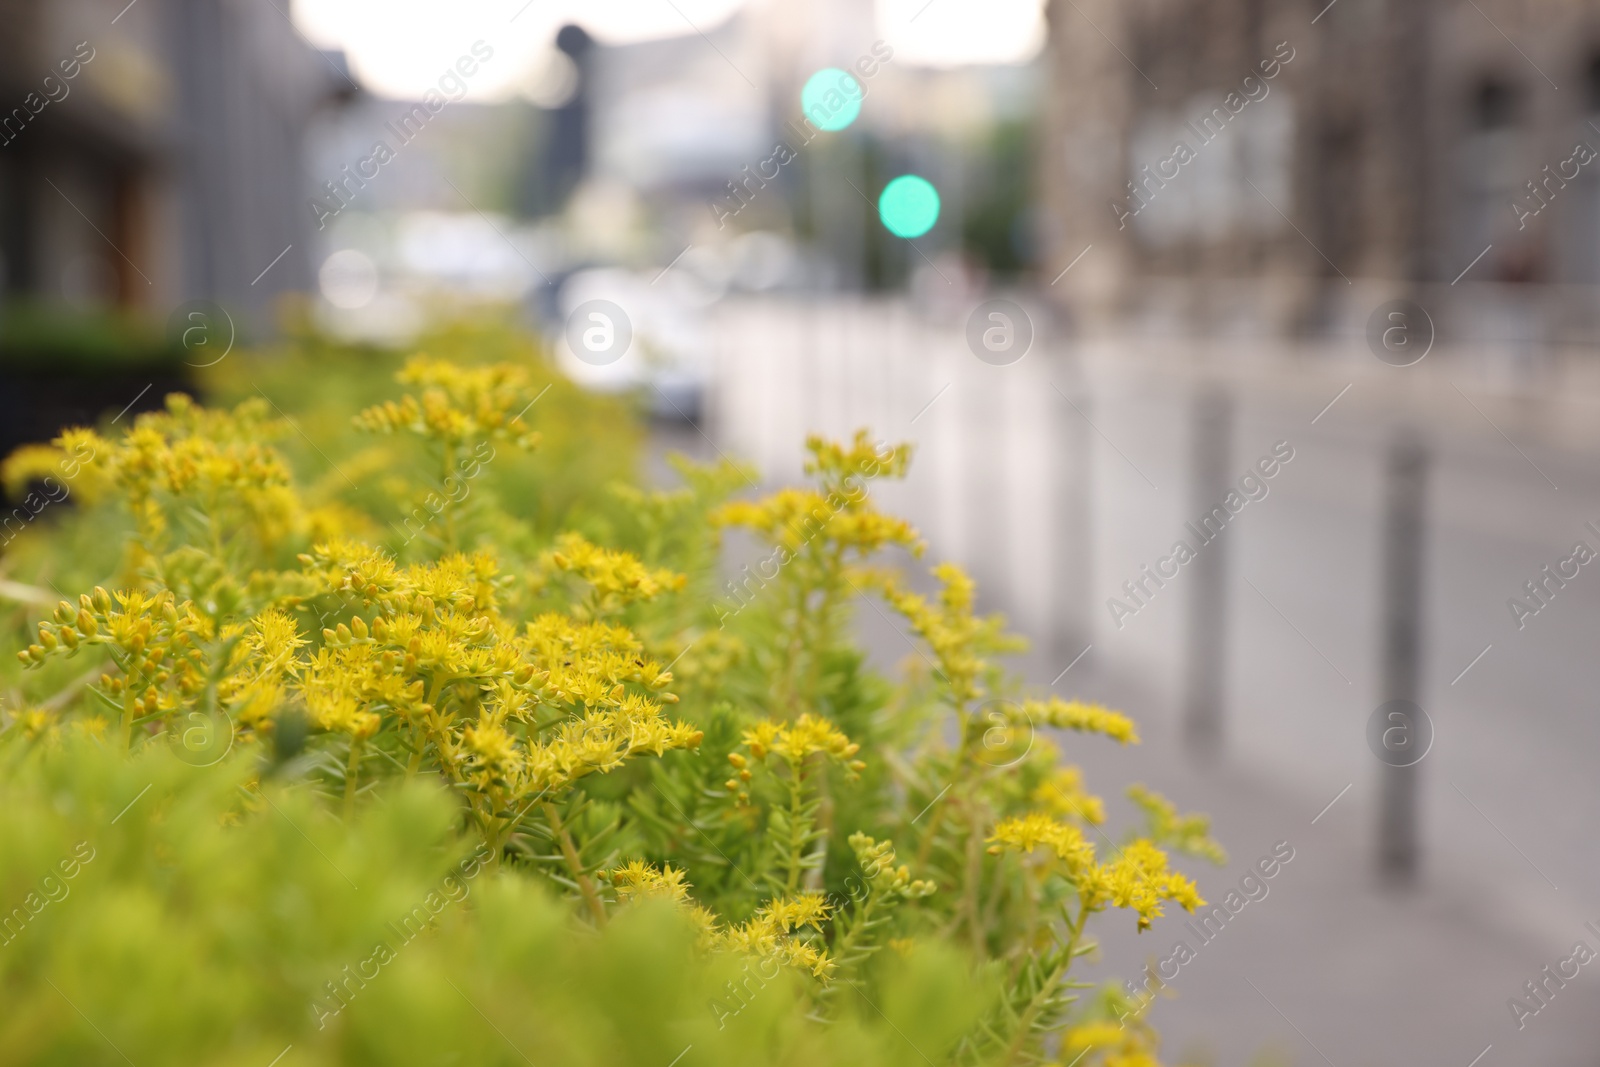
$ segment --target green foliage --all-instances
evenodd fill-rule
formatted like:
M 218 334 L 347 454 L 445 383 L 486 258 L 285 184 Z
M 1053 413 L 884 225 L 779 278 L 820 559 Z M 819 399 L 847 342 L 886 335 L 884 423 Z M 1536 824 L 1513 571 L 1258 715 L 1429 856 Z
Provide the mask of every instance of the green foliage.
M 0 353 L 11 370 L 21 367 L 39 368 L 110 369 L 131 367 L 177 369 L 183 360 L 184 350 L 173 338 L 164 338 L 144 320 L 129 314 L 113 311 L 87 312 L 81 307 L 10 300 L 0 310 Z
M 0 783 L 0 903 L 6 910 L 0 941 L 0 1063 L 39 1067 L 131 1063 L 144 1067 L 201 1063 L 264 1067 L 290 1047 L 282 1062 L 305 1065 L 475 1064 L 668 1065 L 689 1048 L 682 1062 L 707 1065 L 846 1063 L 918 1064 L 949 1051 L 981 992 L 952 953 L 930 945 L 882 970 L 870 1004 L 851 1005 L 836 1025 L 820 1025 L 802 1014 L 808 991 L 798 977 L 748 972 L 734 958 L 701 952 L 693 923 L 667 902 L 641 902 L 600 931 L 576 927 L 564 905 L 524 877 L 487 871 L 454 831 L 454 803 L 437 787 L 416 783 L 395 789 L 345 825 L 286 775 L 257 780 L 253 755 L 197 769 L 152 745 L 129 759 L 81 736 L 45 747 L 6 747 Z M 735 1016 L 713 1008 L 732 982 L 747 1000 Z
M 0 595 L 20 604 L 6 625 L 15 649 L 0 728 L 0 855 L 18 857 L 0 876 L 22 926 L 0 954 L 7 996 L 28 1009 L 9 1022 L 22 1063 L 145 1062 L 267 1063 L 289 1044 L 298 1062 L 567 1063 L 892 1063 L 1026 1064 L 1079 1056 L 1084 1067 L 1154 1065 L 1156 1044 L 1142 1010 L 1113 989 L 1083 1001 L 1071 965 L 1093 949 L 1093 917 L 1121 908 L 1141 930 L 1201 897 L 1161 848 L 1221 859 L 1205 821 L 1136 786 L 1149 825 L 1112 844 L 1101 803 L 1052 738 L 1137 744 L 1132 721 L 1096 704 L 1026 697 L 999 658 L 1020 645 L 999 619 L 975 615 L 975 585 L 953 565 L 933 567 L 936 594 L 918 593 L 896 565 L 924 551 L 915 529 L 874 507 L 870 482 L 904 475 L 912 450 L 871 441 L 808 441 L 813 485 L 740 500 L 751 471 L 678 462 L 681 487 L 648 491 L 630 477 L 636 430 L 616 401 L 589 397 L 560 379 L 524 337 L 495 324 L 441 328 L 415 356 L 341 348 L 309 335 L 270 360 L 237 364 L 213 384 L 233 405 L 203 408 L 183 396 L 121 428 L 75 429 L 11 457 L 0 473 L 14 489 L 45 476 L 67 480 L 76 505 L 41 519 L 7 547 Z M 864 599 L 903 618 L 918 650 L 898 679 L 871 670 L 853 636 L 854 613 Z M 29 893 L 82 842 L 90 851 L 58 903 Z M 724 538 L 758 549 L 755 563 L 723 578 Z

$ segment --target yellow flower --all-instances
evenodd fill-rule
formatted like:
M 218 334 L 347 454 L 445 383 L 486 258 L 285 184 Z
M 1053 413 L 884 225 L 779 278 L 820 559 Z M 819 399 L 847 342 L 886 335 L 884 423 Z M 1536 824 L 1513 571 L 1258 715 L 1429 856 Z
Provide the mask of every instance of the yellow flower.
M 1138 930 L 1148 929 L 1153 918 L 1163 915 L 1161 901 L 1172 900 L 1190 912 L 1204 905 L 1193 882 L 1180 873 L 1169 871 L 1165 854 L 1149 839 L 1138 838 L 1119 850 L 1116 858 L 1108 864 L 1096 864 L 1094 847 L 1077 827 L 1039 811 L 1003 819 L 990 836 L 990 853 L 998 854 L 1008 847 L 1027 854 L 1047 846 L 1062 865 L 1062 873 L 1073 886 L 1089 911 L 1097 911 L 1108 905 L 1135 910 Z
M 1152 840 L 1189 854 L 1206 858 L 1219 865 L 1224 865 L 1228 859 L 1222 846 L 1209 835 L 1210 821 L 1204 814 L 1194 813 L 1180 816 L 1174 804 L 1164 796 L 1136 782 L 1128 788 L 1127 794 L 1145 813 L 1148 826 L 1148 835 Z
M 1023 703 L 1023 712 L 1032 723 L 1083 732 L 1101 734 L 1124 744 L 1138 744 L 1140 740 L 1134 722 L 1126 716 L 1099 705 L 1076 700 L 1066 701 L 1053 696 L 1046 700 L 1028 700 Z
M 836 965 L 824 950 L 793 934 L 804 927 L 820 931 L 820 924 L 828 918 L 832 906 L 818 893 L 804 893 L 787 899 L 770 901 L 743 924 L 712 930 L 711 942 L 714 946 L 804 969 L 826 983 Z
M 1071 1027 L 1063 1038 L 1063 1051 L 1076 1051 L 1121 1044 L 1126 1035 L 1126 1028 L 1110 1021 L 1094 1021 Z
M 1157 1043 L 1154 1033 L 1144 1024 L 1129 1025 L 1105 1020 L 1092 1020 L 1070 1027 L 1062 1038 L 1060 1064 L 1076 1064 L 1080 1067 L 1161 1067 L 1157 1058 Z
M 807 926 L 820 931 L 821 925 L 830 915 L 832 906 L 820 892 L 807 892 L 782 900 L 775 900 L 764 906 L 758 913 L 766 916 L 783 931 L 793 931 Z
M 667 899 L 675 903 L 688 903 L 688 885 L 685 872 L 668 866 L 658 867 L 642 860 L 635 860 L 622 867 L 616 868 L 607 873 L 608 878 L 616 889 L 620 898 L 625 901 L 655 898 Z
M 1080 819 L 1092 825 L 1102 825 L 1105 819 L 1103 800 L 1085 791 L 1081 769 L 1071 765 L 1057 768 L 1051 775 L 1033 794 L 1033 801 L 1043 805 L 1053 815 Z
M 714 526 L 740 526 L 761 534 L 770 543 L 781 548 L 791 556 L 798 555 L 809 546 L 821 550 L 831 545 L 853 550 L 862 557 L 893 543 L 903 545 L 920 555 L 922 542 L 910 523 L 874 511 L 864 494 L 856 498 L 840 490 L 825 494 L 808 489 L 784 488 L 756 502 L 735 501 L 719 507 L 709 515 Z
M 515 738 L 498 723 L 493 721 L 485 721 L 464 728 L 462 739 L 467 748 L 473 751 L 477 765 L 489 770 L 497 777 L 508 777 L 520 767 L 522 760 Z
M 1000 853 L 1006 845 L 1025 854 L 1047 845 L 1059 860 L 1063 861 L 1070 878 L 1092 865 L 1095 859 L 1095 848 L 1076 826 L 1062 822 L 1044 813 L 1035 812 L 1022 816 L 1008 817 L 996 825 L 989 839 L 991 853 Z
M 848 840 L 859 866 L 873 888 L 890 896 L 905 899 L 914 899 L 931 895 L 936 891 L 936 885 L 931 881 L 911 878 L 909 867 L 903 865 L 895 866 L 896 854 L 891 840 L 878 841 L 866 834 L 857 831 Z
M 742 741 L 755 759 L 761 760 L 771 753 L 776 753 L 792 766 L 796 766 L 812 754 L 823 754 L 836 761 L 846 763 L 852 771 L 861 769 L 848 762 L 861 748 L 824 718 L 804 713 L 790 726 L 767 720 L 759 721 L 743 732 Z
M 405 395 L 399 402 L 391 401 L 364 410 L 353 421 L 359 429 L 383 433 L 405 432 L 451 446 L 490 440 L 508 440 L 521 449 L 534 447 L 539 436 L 518 419 L 537 396 L 527 369 L 510 362 L 468 367 L 419 355 L 412 357 L 395 377 L 400 384 L 420 386 L 420 395 Z
M 982 618 L 973 613 L 976 585 L 959 566 L 945 562 L 931 571 L 943 586 L 936 604 L 903 588 L 894 576 L 876 573 L 863 575 L 863 582 L 878 589 L 893 608 L 907 619 L 915 631 L 927 642 L 938 663 L 940 674 L 958 702 L 968 703 L 982 696 L 981 679 L 990 666 L 985 654 L 1020 650 L 1025 645 L 1003 633 L 1004 620 L 997 616 Z
M 649 601 L 666 592 L 684 589 L 687 580 L 684 575 L 646 567 L 633 555 L 596 546 L 578 534 L 569 532 L 558 537 L 556 549 L 545 554 L 542 561 L 548 569 L 574 574 L 593 587 L 602 607 L 613 610 L 641 601 Z
M 825 483 L 839 481 L 849 477 L 903 477 L 911 459 L 912 447 L 908 442 L 892 446 L 880 446 L 870 441 L 867 429 L 858 429 L 851 443 L 844 445 L 816 435 L 807 437 L 806 448 L 813 456 L 805 465 L 806 474 L 821 474 Z
M 1141 931 L 1149 928 L 1153 918 L 1163 915 L 1161 900 L 1173 900 L 1190 913 L 1205 904 L 1193 882 L 1180 873 L 1168 871 L 1166 854 L 1147 839 L 1137 839 L 1121 849 L 1115 861 L 1101 868 L 1102 879 L 1096 887 L 1095 903 L 1109 902 L 1113 906 L 1134 910 L 1138 914 L 1137 928 Z

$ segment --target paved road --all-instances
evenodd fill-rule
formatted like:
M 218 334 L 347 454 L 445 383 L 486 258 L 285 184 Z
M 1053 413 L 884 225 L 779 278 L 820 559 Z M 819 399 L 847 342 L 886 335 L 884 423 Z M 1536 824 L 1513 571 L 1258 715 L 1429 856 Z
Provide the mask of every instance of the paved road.
M 928 322 L 901 305 L 840 302 L 824 307 L 774 303 L 725 305 L 716 316 L 717 373 L 701 448 L 754 459 L 772 481 L 795 479 L 805 430 L 843 434 L 860 425 L 920 445 L 912 476 L 881 499 L 922 526 L 937 555 L 963 561 L 1036 648 L 1019 665 L 1043 687 L 1091 645 L 1055 688 L 1116 702 L 1142 721 L 1148 742 L 1132 754 L 1072 745 L 1102 790 L 1137 777 L 1214 816 L 1233 859 L 1226 871 L 1195 871 L 1213 901 L 1280 841 L 1296 856 L 1209 944 L 1170 919 L 1138 938 L 1123 930 L 1105 938 L 1103 968 L 1122 975 L 1171 956 L 1180 938 L 1196 951 L 1157 1010 L 1171 1055 L 1242 1064 L 1261 1053 L 1297 1063 L 1454 1065 L 1505 1064 L 1571 1067 L 1600 1063 L 1600 962 L 1583 970 L 1518 1030 L 1506 1001 L 1581 940 L 1600 953 L 1600 856 L 1595 844 L 1599 761 L 1600 565 L 1585 566 L 1520 627 L 1506 603 L 1583 541 L 1600 553 L 1600 426 L 1600 389 L 1586 364 L 1552 362 L 1541 380 L 1508 389 L 1492 356 L 1439 352 L 1413 368 L 1384 367 L 1355 342 L 1294 351 L 1242 341 L 1194 346 L 1154 338 L 1067 344 L 1036 314 L 1040 335 L 1025 360 L 1006 367 L 983 365 L 966 349 L 960 321 Z M 1404 427 L 1429 445 L 1419 700 L 1434 722 L 1435 744 L 1418 768 L 1422 874 L 1412 890 L 1383 889 L 1374 871 L 1380 766 L 1366 743 L 1367 719 L 1383 700 L 1380 651 L 1385 458 Z M 1224 744 L 1215 761 L 1195 760 L 1179 743 L 1191 610 L 1205 583 L 1188 563 L 1120 626 L 1105 602 L 1171 550 L 1218 489 L 1195 485 L 1196 397 L 1230 396 L 1233 415 L 1223 466 L 1235 481 L 1278 447 L 1294 453 L 1206 550 L 1226 559 L 1222 596 L 1199 613 L 1210 640 L 1221 635 Z M 861 625 L 888 662 L 905 655 L 904 640 L 868 614 Z

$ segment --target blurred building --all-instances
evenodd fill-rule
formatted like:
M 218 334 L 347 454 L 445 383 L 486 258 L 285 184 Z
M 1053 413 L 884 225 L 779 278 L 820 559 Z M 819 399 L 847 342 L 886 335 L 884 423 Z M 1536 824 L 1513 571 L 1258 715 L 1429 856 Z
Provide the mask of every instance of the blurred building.
M 1153 328 L 1310 333 L 1359 330 L 1374 306 L 1397 293 L 1421 298 L 1447 336 L 1489 342 L 1594 342 L 1600 334 L 1592 297 L 1600 276 L 1600 10 L 1593 5 L 1489 0 L 1450 6 L 1427 0 L 1310 0 L 1285 6 L 1251 0 L 1050 1 L 1051 82 L 1042 137 L 1041 183 L 1048 272 L 1052 276 L 1090 246 L 1094 250 L 1051 291 L 1087 326 L 1129 319 Z
M 271 0 L 248 4 L 196 0 L 0 0 L 0 196 L 0 285 L 8 301 L 136 309 L 159 322 L 185 300 L 217 301 L 240 319 L 240 327 L 267 324 L 278 294 L 308 288 L 310 273 L 302 132 L 314 112 L 356 91 L 340 56 L 318 53 L 291 27 L 286 6 Z

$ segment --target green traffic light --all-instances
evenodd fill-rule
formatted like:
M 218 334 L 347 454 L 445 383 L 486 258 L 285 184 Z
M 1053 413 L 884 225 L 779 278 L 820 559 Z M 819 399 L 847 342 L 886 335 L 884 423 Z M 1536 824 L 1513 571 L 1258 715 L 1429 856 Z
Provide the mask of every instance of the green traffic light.
M 890 232 L 901 238 L 916 238 L 926 233 L 936 224 L 940 211 L 940 198 L 934 186 L 925 179 L 915 175 L 902 175 L 890 181 L 882 191 L 879 201 L 880 220 Z
M 802 88 L 801 99 L 802 114 L 820 130 L 833 132 L 845 129 L 859 116 L 865 92 L 859 82 L 848 72 L 837 68 L 825 68 L 812 75 Z

